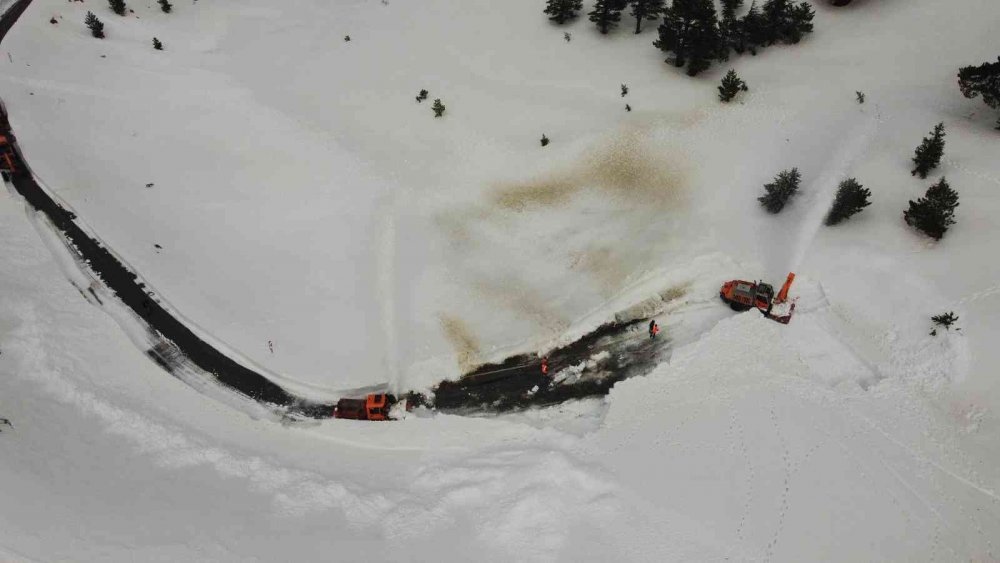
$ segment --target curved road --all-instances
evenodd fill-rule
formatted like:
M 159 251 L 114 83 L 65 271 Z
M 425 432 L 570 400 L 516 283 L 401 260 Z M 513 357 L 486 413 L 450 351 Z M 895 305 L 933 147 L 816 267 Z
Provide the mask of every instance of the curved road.
M 669 355 L 671 348 L 669 338 L 647 339 L 644 326 L 650 319 L 638 319 L 625 323 L 609 323 L 571 343 L 547 352 L 548 373 L 542 373 L 540 357 L 533 354 L 513 356 L 499 363 L 480 366 L 456 381 L 443 381 L 435 388 L 432 400 L 414 393 L 406 395 L 413 403 L 432 405 L 442 410 L 457 412 L 495 412 L 519 409 L 534 405 L 549 405 L 576 398 L 606 394 L 615 383 L 629 377 L 646 374 Z M 4 107 L 0 102 L 0 132 L 10 138 L 16 152 L 17 168 L 12 176 L 13 187 L 37 211 L 44 214 L 61 233 L 70 247 L 98 278 L 159 337 L 147 353 L 154 361 L 183 380 L 181 373 L 190 364 L 213 376 L 222 385 L 260 402 L 284 408 L 289 412 L 315 418 L 330 418 L 333 414 L 333 405 L 313 402 L 293 395 L 261 374 L 239 363 L 200 338 L 153 299 L 131 271 L 97 240 L 86 233 L 76 223 L 74 214 L 57 203 L 35 180 L 16 144 Z M 19 0 L 0 17 L 0 42 L 32 1 Z
M 117 259 L 99 242 L 85 233 L 75 222 L 75 215 L 58 204 L 37 184 L 15 142 L 15 148 L 18 166 L 11 179 L 15 189 L 36 210 L 46 215 L 62 234 L 81 259 L 88 264 L 93 273 L 153 330 L 174 344 L 189 361 L 204 371 L 213 375 L 221 384 L 258 401 L 287 408 L 292 411 L 318 418 L 332 416 L 332 405 L 312 403 L 291 394 L 262 375 L 236 362 L 197 336 L 150 297 L 134 274 Z M 0 17 L 0 42 L 30 4 L 32 0 L 19 0 Z M 14 139 L 4 106 L 0 105 L 0 133 Z M 147 352 L 169 371 L 172 367 L 156 350 Z

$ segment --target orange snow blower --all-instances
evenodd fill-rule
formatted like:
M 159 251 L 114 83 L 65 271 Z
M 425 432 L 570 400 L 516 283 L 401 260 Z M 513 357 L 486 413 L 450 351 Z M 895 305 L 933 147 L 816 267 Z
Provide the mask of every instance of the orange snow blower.
M 789 289 L 795 278 L 795 273 L 789 273 L 787 279 L 776 296 L 770 284 L 756 281 L 732 280 L 724 283 L 720 290 L 720 298 L 735 311 L 746 311 L 756 307 L 765 317 L 783 324 L 788 324 L 794 311 L 795 302 L 786 307 Z

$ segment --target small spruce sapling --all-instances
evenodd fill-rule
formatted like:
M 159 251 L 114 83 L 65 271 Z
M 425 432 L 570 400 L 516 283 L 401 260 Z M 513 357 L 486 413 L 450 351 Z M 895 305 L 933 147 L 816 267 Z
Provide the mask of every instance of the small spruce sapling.
M 943 123 L 939 123 L 934 128 L 930 137 L 923 138 L 922 142 L 915 150 L 915 155 L 912 160 L 916 167 L 911 171 L 911 175 L 919 175 L 922 179 L 927 177 L 928 173 L 934 168 L 938 166 L 943 155 L 945 144 L 944 138 L 945 132 Z
M 631 112 L 632 110 L 631 106 L 628 104 L 627 103 L 625 107 L 627 112 Z
M 765 194 L 757 199 L 767 211 L 773 214 L 779 213 L 784 207 L 793 195 L 797 194 L 801 177 L 796 167 L 792 169 L 780 172 L 775 178 L 774 181 L 764 186 Z
M 865 95 L 864 93 L 860 91 L 856 91 L 856 99 L 859 104 L 864 104 L 865 102 Z
M 568 32 L 564 32 L 563 37 L 564 35 L 564 39 L 566 42 L 570 42 L 572 38 L 570 33 Z
M 104 24 L 98 19 L 96 15 L 88 11 L 85 21 L 86 26 L 90 29 L 93 37 L 98 38 L 104 38 Z
M 124 0 L 108 0 L 110 8 L 118 15 L 122 16 L 126 16 L 126 4 Z
M 952 310 L 948 312 L 937 315 L 931 317 L 932 322 L 937 326 L 943 326 L 946 330 L 950 330 L 950 327 L 957 322 L 959 318 Z M 936 327 L 929 333 L 933 336 L 936 336 L 937 331 Z
M 435 117 L 441 117 L 446 109 L 445 105 L 441 101 L 440 99 L 435 99 L 431 109 L 434 111 Z
M 158 38 L 154 37 L 152 41 L 153 47 L 156 50 L 163 50 L 163 45 Z
M 833 204 L 825 219 L 825 225 L 832 226 L 841 222 L 861 211 L 871 203 L 868 198 L 872 195 L 869 190 L 865 188 L 853 178 L 850 178 L 845 180 L 840 184 Z
M 540 143 L 543 148 L 544 147 L 548 145 L 550 141 L 548 137 L 543 133 L 542 138 L 541 136 Z
M 428 95 L 428 91 L 425 89 L 421 89 L 415 99 L 419 103 L 427 99 Z
M 54 25 L 58 23 L 57 19 L 53 16 L 49 21 L 51 22 L 49 23 Z
M 924 196 L 916 201 L 909 201 L 909 207 L 904 213 L 904 221 L 909 225 L 923 232 L 936 240 L 940 240 L 951 225 L 955 224 L 954 213 L 958 204 L 958 193 L 949 186 L 944 177 L 938 183 L 929 187 Z
M 721 82 L 721 84 L 718 88 L 720 101 L 726 103 L 730 101 L 740 92 L 747 92 L 748 88 L 745 82 L 739 78 L 734 69 L 730 69 Z
M 629 89 L 627 85 L 625 84 L 621 84 L 621 97 L 625 97 L 629 93 Z
M 172 9 L 172 4 L 170 4 L 169 0 L 158 0 L 159 6 L 160 4 L 161 10 L 165 13 L 171 13 Z
M 346 42 L 350 42 L 351 40 L 351 39 L 350 35 L 345 35 L 344 40 Z

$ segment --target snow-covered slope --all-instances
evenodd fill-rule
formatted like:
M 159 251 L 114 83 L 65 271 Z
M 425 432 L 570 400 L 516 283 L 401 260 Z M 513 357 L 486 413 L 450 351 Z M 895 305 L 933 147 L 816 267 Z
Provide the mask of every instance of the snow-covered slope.
M 193 325 L 301 393 L 324 396 L 343 388 L 386 382 L 419 387 L 458 373 L 465 364 L 570 338 L 662 292 L 680 296 L 661 320 L 675 356 L 647 378 L 622 383 L 608 398 L 491 420 L 423 414 L 387 426 L 332 421 L 314 426 L 283 426 L 250 407 L 205 396 L 152 365 L 108 315 L 91 306 L 66 281 L 66 254 L 16 197 L 0 195 L 0 414 L 16 424 L 0 434 L 0 558 L 111 560 L 329 559 L 338 549 L 390 560 L 652 560 L 996 560 L 1000 529 L 1000 388 L 996 379 L 1000 265 L 990 258 L 1000 233 L 996 117 L 957 92 L 956 69 L 994 57 L 1000 9 L 994 0 L 855 2 L 845 10 L 817 4 L 816 31 L 800 44 L 733 59 L 694 80 L 663 64 L 648 31 L 601 36 L 584 20 L 569 25 L 570 43 L 541 15 L 541 2 L 318 0 L 177 3 L 167 16 L 152 1 L 120 19 L 99 2 L 35 1 L 2 45 L 0 89 L 26 157 L 41 179 Z M 715 297 L 719 282 L 735 277 L 780 280 L 790 268 L 797 272 L 798 314 L 788 327 L 727 311 Z M 901 223 L 903 207 L 943 174 L 961 195 L 956 227 L 934 244 Z M 836 229 L 819 226 L 837 183 L 847 175 L 873 190 L 873 206 Z M 763 183 L 793 165 L 803 172 L 802 194 L 779 216 L 766 216 L 755 201 Z M 940 120 L 948 127 L 945 161 L 927 181 L 908 175 L 913 146 Z M 718 104 L 713 86 L 731 65 L 752 88 L 739 104 Z M 959 313 L 962 331 L 929 336 L 929 316 L 949 310 Z M 106 21 L 107 40 L 91 39 L 81 23 L 88 9 Z M 428 104 L 439 96 L 449 109 L 435 120 Z M 427 103 L 412 99 L 422 87 L 431 91 Z

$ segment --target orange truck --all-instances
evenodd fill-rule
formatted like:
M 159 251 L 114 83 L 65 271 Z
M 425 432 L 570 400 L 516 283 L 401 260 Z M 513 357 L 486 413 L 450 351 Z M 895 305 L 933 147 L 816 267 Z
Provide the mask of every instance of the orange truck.
M 788 300 L 788 291 L 795 278 L 795 273 L 789 273 L 787 279 L 776 296 L 773 287 L 769 284 L 757 281 L 733 280 L 725 282 L 720 289 L 720 299 L 736 311 L 746 311 L 756 307 L 766 317 L 786 325 L 790 320 L 795 306 L 794 302 L 783 314 L 775 314 L 775 305 L 784 305 Z
M 335 418 L 360 420 L 381 421 L 389 420 L 389 411 L 397 401 L 395 396 L 388 394 L 369 394 L 363 399 L 342 398 L 335 405 L 333 414 Z

